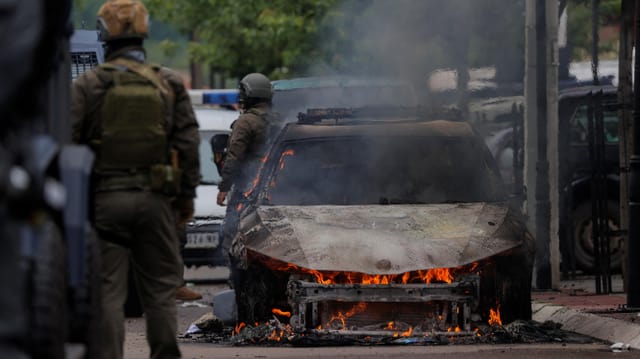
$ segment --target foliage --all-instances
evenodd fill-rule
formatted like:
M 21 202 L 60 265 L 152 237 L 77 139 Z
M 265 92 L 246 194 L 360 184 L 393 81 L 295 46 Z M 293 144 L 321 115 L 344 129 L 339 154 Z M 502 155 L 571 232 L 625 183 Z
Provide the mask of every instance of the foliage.
M 250 72 L 263 72 L 275 78 L 282 76 L 290 71 L 299 69 L 303 64 L 302 58 L 313 56 L 316 50 L 309 40 L 316 31 L 320 22 L 336 0 L 327 0 L 323 1 L 309 0 L 270 1 L 266 0 L 184 0 L 180 1 L 148 0 L 147 3 L 151 13 L 159 19 L 175 26 L 181 33 L 190 35 L 198 40 L 190 43 L 190 52 L 194 60 L 204 63 L 231 77 L 239 77 Z
M 192 35 L 195 40 L 190 43 L 190 54 L 196 61 L 205 63 L 227 76 L 238 77 L 250 72 L 263 72 L 274 78 L 303 74 L 352 73 L 372 73 L 388 75 L 405 75 L 415 78 L 417 74 L 425 74 L 437 67 L 455 67 L 466 64 L 478 66 L 502 62 L 515 67 L 523 67 L 524 19 L 524 1 L 518 0 L 505 4 L 503 0 L 393 1 L 367 0 L 243 0 L 184 0 L 180 1 L 146 0 L 151 12 L 156 17 L 175 26 L 181 33 Z
M 592 0 L 569 0 L 568 5 L 568 11 L 569 19 L 568 23 L 569 35 L 570 40 L 573 46 L 573 55 L 574 59 L 583 60 L 590 57 L 593 42 L 592 35 Z M 617 24 L 620 22 L 621 10 L 621 0 L 600 0 L 599 17 L 599 26 Z M 612 53 L 615 58 L 618 55 L 614 52 L 617 48 L 617 39 L 601 39 L 599 45 L 599 52 L 602 54 Z

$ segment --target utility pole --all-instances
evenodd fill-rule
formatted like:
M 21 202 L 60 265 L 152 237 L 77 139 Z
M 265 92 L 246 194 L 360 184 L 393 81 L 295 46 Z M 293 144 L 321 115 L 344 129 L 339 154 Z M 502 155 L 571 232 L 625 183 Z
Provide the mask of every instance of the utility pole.
M 628 205 L 629 195 L 628 191 L 629 181 L 629 161 L 628 154 L 632 153 L 632 130 L 631 126 L 632 120 L 633 99 L 632 82 L 632 64 L 633 35 L 632 37 L 634 0 L 622 0 L 621 9 L 621 23 L 619 52 L 618 101 L 620 104 L 618 111 L 618 130 L 620 142 L 619 147 L 620 195 L 619 199 L 620 205 L 620 235 L 625 244 L 629 240 L 627 231 L 629 227 Z M 626 280 L 626 266 L 625 259 L 622 264 L 622 269 L 625 292 L 627 287 Z
M 546 290 L 558 287 L 559 281 L 558 209 L 559 201 L 558 178 L 558 150 L 557 85 L 558 63 L 557 37 L 558 25 L 558 0 L 526 0 L 526 19 L 525 34 L 526 42 L 525 101 L 526 105 L 525 116 L 525 179 L 526 183 L 528 226 L 535 234 L 537 247 L 535 260 L 534 287 L 539 290 Z
M 629 211 L 629 218 L 640 218 L 640 57 L 637 50 L 640 49 L 640 0 L 635 0 L 635 45 L 636 53 L 634 67 L 634 101 L 633 122 L 632 126 L 633 130 L 633 150 L 630 161 Z M 637 220 L 629 221 L 629 238 L 626 245 L 627 249 L 627 306 L 635 308 L 640 308 L 640 224 Z
M 550 215 L 548 219 L 549 250 L 550 282 L 550 289 L 558 289 L 560 279 L 560 248 L 559 239 L 560 195 L 559 142 L 558 91 L 559 63 L 558 35 L 559 29 L 559 2 L 555 0 L 547 0 L 546 9 L 546 72 L 547 79 L 546 83 L 547 109 L 547 154 L 549 170 L 548 178 L 549 188 L 549 204 Z

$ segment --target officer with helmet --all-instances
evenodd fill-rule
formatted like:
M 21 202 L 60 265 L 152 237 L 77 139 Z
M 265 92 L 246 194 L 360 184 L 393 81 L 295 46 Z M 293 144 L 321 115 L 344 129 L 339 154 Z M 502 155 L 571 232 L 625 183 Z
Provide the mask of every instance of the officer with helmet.
M 271 110 L 272 89 L 270 80 L 264 75 L 259 73 L 252 73 L 245 76 L 239 83 L 239 102 L 242 112 L 238 119 L 231 124 L 232 131 L 229 141 L 226 158 L 221 173 L 222 179 L 218 186 L 219 190 L 217 201 L 218 205 L 223 205 L 227 196 L 233 184 L 238 191 L 251 179 L 255 165 L 263 155 L 268 129 L 276 119 Z
M 147 64 L 143 42 L 148 30 L 148 11 L 139 0 L 108 0 L 97 13 L 99 36 L 106 44 L 106 63 L 81 75 L 74 83 L 72 94 L 73 138 L 75 142 L 89 145 L 97 157 L 93 172 L 93 224 L 99 237 L 102 259 L 102 308 L 104 315 L 101 324 L 103 347 L 102 358 L 122 358 L 124 337 L 124 305 L 127 295 L 127 279 L 130 266 L 134 273 L 147 324 L 147 340 L 150 346 L 151 358 L 180 358 L 180 352 L 176 341 L 177 323 L 175 302 L 176 290 L 181 285 L 183 268 L 175 226 L 176 222 L 185 223 L 192 217 L 195 188 L 199 182 L 198 125 L 186 90 L 180 76 L 171 70 Z
M 258 171 L 262 158 L 265 154 L 270 137 L 274 135 L 274 130 L 279 128 L 279 120 L 277 114 L 272 112 L 272 97 L 273 93 L 270 80 L 264 75 L 260 73 L 252 73 L 245 76 L 239 83 L 239 102 L 241 109 L 241 115 L 231 125 L 232 132 L 228 141 L 226 156 L 220 170 L 221 180 L 218 186 L 217 205 L 225 206 L 225 200 L 229 197 L 225 219 L 221 233 L 224 250 L 229 250 L 236 230 L 239 217 L 237 205 L 243 201 L 244 193 L 249 190 Z

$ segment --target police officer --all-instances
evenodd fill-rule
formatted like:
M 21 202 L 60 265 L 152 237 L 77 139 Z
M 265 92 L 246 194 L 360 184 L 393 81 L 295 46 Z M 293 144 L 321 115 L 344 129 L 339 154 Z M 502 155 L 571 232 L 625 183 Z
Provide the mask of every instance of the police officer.
M 264 155 L 265 146 L 270 128 L 276 125 L 277 117 L 271 111 L 271 101 L 273 93 L 270 80 L 264 75 L 260 73 L 252 73 L 245 76 L 239 83 L 239 101 L 242 112 L 238 119 L 233 122 L 226 158 L 221 173 L 222 179 L 218 186 L 219 190 L 217 197 L 217 205 L 224 205 L 229 192 L 233 185 L 235 193 L 234 197 L 247 189 L 247 183 L 251 181 L 255 175 L 260 158 Z
M 179 75 L 167 69 L 147 64 L 143 41 L 148 31 L 148 12 L 139 0 L 108 0 L 97 13 L 99 36 L 106 44 L 106 63 L 82 75 L 74 82 L 72 93 L 73 137 L 75 142 L 88 144 L 96 154 L 94 173 L 93 223 L 100 239 L 102 259 L 102 309 L 105 314 L 101 325 L 104 348 L 101 352 L 103 358 L 123 358 L 124 318 L 123 308 L 127 295 L 127 275 L 131 264 L 147 322 L 147 336 L 152 358 L 179 358 L 180 354 L 176 339 L 177 326 L 175 294 L 182 281 L 182 262 L 175 227 L 176 221 L 184 223 L 193 216 L 193 199 L 199 179 L 198 127 L 187 92 Z

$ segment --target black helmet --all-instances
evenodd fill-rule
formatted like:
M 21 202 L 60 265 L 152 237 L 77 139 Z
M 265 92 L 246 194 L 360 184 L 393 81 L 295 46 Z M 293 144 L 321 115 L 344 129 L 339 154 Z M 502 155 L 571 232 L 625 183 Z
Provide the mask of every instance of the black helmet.
M 270 80 L 264 75 L 260 73 L 252 73 L 245 76 L 239 83 L 239 101 L 242 103 L 247 103 L 270 102 L 273 94 Z

